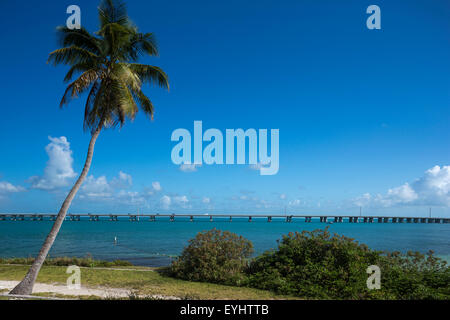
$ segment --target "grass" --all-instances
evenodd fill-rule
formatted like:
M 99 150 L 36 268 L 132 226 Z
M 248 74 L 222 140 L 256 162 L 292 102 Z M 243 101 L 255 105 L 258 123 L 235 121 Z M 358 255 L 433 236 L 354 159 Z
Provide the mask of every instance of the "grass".
M 99 269 L 87 267 L 81 269 L 81 277 L 82 285 L 88 287 L 105 287 L 126 289 L 141 296 L 161 295 L 168 296 L 174 296 L 183 299 L 204 299 L 209 300 L 220 299 L 247 300 L 288 299 L 295 299 L 294 297 L 278 295 L 268 291 L 249 288 L 244 288 L 213 284 L 208 283 L 192 282 L 176 279 L 166 276 L 160 272 L 160 269 L 140 267 L 127 267 L 127 269 L 137 269 L 135 270 L 120 270 L 120 268 L 107 268 Z M 58 266 L 44 265 L 41 270 L 38 277 L 37 282 L 41 283 L 65 285 L 68 275 L 64 266 Z M 19 281 L 24 277 L 28 269 L 28 266 L 0 264 L 0 280 Z M 83 299 L 91 299 L 96 297 L 80 297 Z

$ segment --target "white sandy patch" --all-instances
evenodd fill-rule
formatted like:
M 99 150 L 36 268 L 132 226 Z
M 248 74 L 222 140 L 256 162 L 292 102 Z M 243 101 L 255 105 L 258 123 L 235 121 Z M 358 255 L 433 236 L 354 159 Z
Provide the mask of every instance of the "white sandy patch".
M 88 288 L 83 286 L 79 289 L 70 289 L 66 286 L 62 285 L 45 284 L 41 283 L 36 283 L 33 289 L 33 293 L 52 293 L 64 295 L 77 296 L 95 296 L 103 298 L 113 297 L 114 298 L 129 297 L 130 291 L 125 289 L 103 288 Z M 0 280 L 0 290 L 11 290 L 20 282 L 16 281 L 6 281 Z
M 69 289 L 67 286 L 55 284 L 50 284 L 36 283 L 33 289 L 33 294 L 40 293 L 49 293 L 72 296 L 95 296 L 101 298 L 126 298 L 130 296 L 131 290 L 115 288 L 102 288 L 104 287 L 92 288 L 82 287 L 79 289 Z M 11 290 L 20 282 L 16 281 L 8 281 L 0 280 L 0 291 L 5 290 Z M 151 298 L 156 299 L 160 299 L 175 300 L 179 299 L 178 297 L 158 295 L 152 295 Z

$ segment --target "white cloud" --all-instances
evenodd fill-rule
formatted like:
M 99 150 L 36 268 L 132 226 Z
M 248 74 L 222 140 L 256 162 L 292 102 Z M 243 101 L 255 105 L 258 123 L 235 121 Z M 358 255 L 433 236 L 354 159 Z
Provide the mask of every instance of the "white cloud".
M 142 206 L 146 204 L 146 199 L 138 192 L 134 191 L 120 190 L 116 195 L 115 197 L 118 202 L 125 204 L 135 206 L 137 205 Z
M 15 186 L 12 184 L 8 182 L 4 181 L 0 181 L 0 195 L 4 195 L 7 194 L 21 192 L 26 190 L 24 188 L 19 186 Z
M 175 203 L 183 208 L 187 208 L 188 206 L 189 201 L 187 197 L 188 196 L 182 195 L 184 196 L 177 196 L 173 198 L 173 199 Z
M 406 183 L 400 186 L 388 190 L 385 195 L 380 195 L 380 194 L 373 196 L 371 194 L 367 193 L 353 200 L 355 205 L 362 206 L 381 206 L 386 207 L 404 205 L 426 205 L 450 207 L 450 166 L 434 166 L 434 167 L 426 171 L 423 176 L 410 183 Z
M 161 184 L 160 186 L 160 182 L 153 182 L 152 185 L 153 190 L 157 192 L 158 192 L 162 190 Z
M 285 194 L 281 194 L 280 197 L 280 199 L 284 200 L 285 198 L 286 200 L 286 195 Z
M 202 203 L 207 204 L 209 204 L 211 201 L 211 199 L 207 197 L 205 197 L 202 199 Z
M 297 199 L 296 199 L 294 200 L 293 200 L 288 203 L 290 207 L 291 206 L 297 206 L 301 205 L 301 200 Z
M 170 208 L 171 204 L 171 198 L 169 196 L 165 195 L 160 199 L 161 208 L 166 209 L 166 210 Z
M 128 174 L 121 171 L 120 171 L 118 175 L 119 176 L 112 179 L 111 183 L 115 188 L 126 188 L 132 186 L 132 179 L 131 175 Z
M 70 148 L 70 144 L 65 136 L 58 138 L 53 138 L 49 136 L 50 143 L 44 148 L 49 158 L 42 176 L 34 176 L 29 179 L 32 188 L 44 190 L 52 190 L 61 187 L 67 186 L 76 175 L 72 167 L 73 163 L 72 152 Z
M 198 170 L 196 169 L 202 165 L 194 164 L 184 164 L 180 165 L 180 170 L 184 172 L 194 172 Z
M 403 184 L 405 185 L 391 189 L 389 189 L 387 195 L 384 200 L 390 205 L 394 204 L 403 203 L 409 203 L 417 199 L 418 197 L 417 193 L 414 191 L 408 183 Z
M 120 171 L 117 177 L 115 177 L 109 182 L 106 176 L 101 176 L 96 178 L 92 175 L 87 177 L 83 184 L 81 188 L 81 195 L 86 197 L 97 198 L 109 198 L 115 195 L 119 197 L 124 197 L 125 194 L 131 196 L 134 194 L 132 192 L 124 190 L 132 186 L 132 176 L 121 171 Z
M 107 197 L 111 197 L 113 192 L 113 188 L 111 186 L 108 182 L 105 176 L 102 176 L 96 179 L 93 175 L 87 177 L 83 184 L 81 188 L 82 193 L 86 196 L 96 198 L 100 197 L 104 198 Z

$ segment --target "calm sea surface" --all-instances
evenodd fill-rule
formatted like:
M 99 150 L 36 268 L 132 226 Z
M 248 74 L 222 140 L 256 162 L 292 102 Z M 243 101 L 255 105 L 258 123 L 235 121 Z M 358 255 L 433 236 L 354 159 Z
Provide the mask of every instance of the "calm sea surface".
M 250 223 L 245 219 L 235 218 L 232 223 L 225 219 L 210 222 L 206 218 L 198 219 L 193 223 L 181 218 L 174 222 L 169 222 L 168 218 L 159 217 L 157 222 L 150 222 L 146 219 L 139 222 L 131 222 L 123 219 L 117 222 L 103 221 L 94 222 L 86 221 L 65 221 L 49 256 L 75 256 L 82 257 L 90 255 L 97 259 L 110 260 L 118 259 L 127 260 L 137 265 L 160 266 L 169 264 L 172 258 L 180 253 L 189 240 L 195 236 L 197 232 L 216 228 L 233 232 L 245 237 L 253 242 L 256 254 L 276 247 L 278 238 L 289 232 L 324 228 L 328 225 L 317 222 L 307 223 L 296 221 L 289 223 L 278 221 L 268 223 L 263 219 L 255 219 Z M 424 253 L 432 249 L 437 255 L 450 261 L 450 224 L 434 224 L 352 223 L 344 222 L 329 225 L 331 231 L 356 239 L 374 249 L 405 252 L 411 250 Z M 36 255 L 41 245 L 52 225 L 51 221 L 0 221 L 0 257 L 26 257 Z M 114 237 L 117 237 L 118 243 L 114 245 Z

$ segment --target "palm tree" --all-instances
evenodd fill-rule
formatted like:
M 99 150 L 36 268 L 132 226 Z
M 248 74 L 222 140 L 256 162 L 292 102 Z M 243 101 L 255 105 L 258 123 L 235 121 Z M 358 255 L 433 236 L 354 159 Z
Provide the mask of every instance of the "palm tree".
M 155 66 L 136 63 L 142 55 L 158 56 L 158 50 L 154 37 L 151 33 L 139 33 L 138 29 L 129 19 L 124 3 L 113 0 L 103 0 L 98 8 L 100 24 L 100 30 L 93 35 L 83 28 L 71 30 L 66 27 L 58 27 L 58 32 L 62 48 L 50 53 L 48 63 L 69 65 L 70 69 L 65 77 L 65 81 L 70 82 L 74 76 L 79 74 L 78 78 L 69 84 L 60 103 L 60 108 L 84 92 L 88 93 L 85 107 L 84 122 L 84 130 L 90 131 L 91 138 L 84 167 L 78 179 L 60 208 L 57 218 L 40 251 L 25 277 L 9 294 L 26 295 L 31 294 L 36 278 L 47 255 L 54 242 L 67 213 L 72 201 L 87 175 L 91 165 L 95 143 L 102 129 L 110 128 L 118 126 L 122 127 L 127 119 L 134 119 L 140 107 L 142 111 L 152 119 L 154 110 L 152 102 L 141 90 L 144 83 L 156 84 L 164 88 L 169 89 L 168 77 L 163 70 Z

